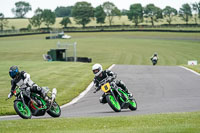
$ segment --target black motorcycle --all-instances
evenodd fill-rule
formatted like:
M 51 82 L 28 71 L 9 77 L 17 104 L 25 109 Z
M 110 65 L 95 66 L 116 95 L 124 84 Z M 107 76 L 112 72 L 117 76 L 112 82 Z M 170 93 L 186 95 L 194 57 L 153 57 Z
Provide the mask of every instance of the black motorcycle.
M 100 82 L 101 88 L 101 90 L 105 93 L 106 97 L 106 100 L 107 102 L 110 106 L 115 112 L 120 112 L 122 108 L 123 109 L 127 109 L 128 108 L 133 111 L 137 109 L 137 105 L 136 100 L 132 97 L 130 98 L 126 92 L 124 90 L 117 86 L 114 80 L 113 81 L 109 81 L 107 77 L 106 79 L 105 79 Z
M 52 100 L 50 101 L 52 102 L 48 103 L 39 95 L 35 93 L 32 93 L 28 92 L 24 89 L 22 89 L 18 87 L 18 88 L 15 89 L 13 93 L 16 98 L 14 101 L 14 108 L 17 114 L 24 119 L 29 119 L 33 116 L 41 116 L 45 115 L 46 111 L 50 116 L 54 117 L 58 117 L 61 115 L 61 111 L 60 106 L 56 103 L 55 99 L 57 91 L 56 88 L 53 89 L 51 93 L 49 90 L 49 88 L 47 87 L 43 87 L 43 90 L 44 88 L 46 92 L 50 92 L 51 94 L 52 94 L 50 98 L 48 95 L 48 98 Z

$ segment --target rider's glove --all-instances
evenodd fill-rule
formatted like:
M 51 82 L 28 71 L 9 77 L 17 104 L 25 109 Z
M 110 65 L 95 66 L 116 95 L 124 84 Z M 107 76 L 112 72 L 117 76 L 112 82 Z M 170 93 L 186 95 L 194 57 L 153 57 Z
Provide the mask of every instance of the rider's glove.
M 101 89 L 97 87 L 96 87 L 94 92 L 92 93 L 95 93 Z
M 98 89 L 97 89 L 92 93 L 95 93 L 100 90 Z
M 11 92 L 8 94 L 8 98 L 10 99 L 13 95 Z
M 113 78 L 110 76 L 109 78 L 108 76 L 108 81 L 112 81 Z

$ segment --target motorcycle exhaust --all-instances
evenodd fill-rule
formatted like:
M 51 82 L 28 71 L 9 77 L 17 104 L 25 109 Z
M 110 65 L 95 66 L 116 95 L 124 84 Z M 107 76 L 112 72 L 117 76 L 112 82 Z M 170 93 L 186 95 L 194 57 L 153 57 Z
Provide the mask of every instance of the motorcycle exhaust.
M 57 89 L 55 88 L 53 88 L 52 93 L 52 102 L 55 100 L 57 92 Z

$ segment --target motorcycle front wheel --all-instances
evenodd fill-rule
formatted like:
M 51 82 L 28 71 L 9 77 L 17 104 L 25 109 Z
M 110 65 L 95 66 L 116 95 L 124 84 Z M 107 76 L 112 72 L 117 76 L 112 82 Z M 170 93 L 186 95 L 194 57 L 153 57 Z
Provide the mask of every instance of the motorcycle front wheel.
M 59 105 L 54 101 L 53 105 L 51 107 L 47 112 L 50 116 L 55 117 L 59 117 L 61 114 L 61 110 Z
M 112 95 L 108 95 L 107 94 L 106 99 L 111 108 L 116 112 L 120 112 L 121 111 L 121 107 L 118 101 L 116 101 L 114 97 Z
M 32 115 L 32 114 L 29 108 L 26 104 L 24 105 L 22 101 L 15 101 L 14 104 L 14 108 L 17 114 L 24 119 L 31 119 Z

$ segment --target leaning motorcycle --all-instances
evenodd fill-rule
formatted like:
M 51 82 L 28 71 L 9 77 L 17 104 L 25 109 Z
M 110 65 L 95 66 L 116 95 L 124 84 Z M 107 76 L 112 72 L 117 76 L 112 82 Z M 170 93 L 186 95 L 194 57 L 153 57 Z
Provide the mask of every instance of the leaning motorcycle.
M 33 93 L 28 92 L 18 87 L 13 91 L 13 93 L 16 98 L 14 101 L 14 108 L 17 114 L 24 119 L 31 119 L 32 116 L 41 116 L 45 115 L 46 111 L 50 116 L 54 117 L 58 117 L 61 115 L 61 111 L 60 107 L 56 102 L 55 100 L 57 91 L 55 87 L 54 89 L 53 87 L 52 92 L 50 92 L 48 87 L 43 87 L 43 89 L 47 92 L 45 93 L 50 93 L 52 94 L 50 98 L 50 96 L 47 97 L 52 100 L 51 101 L 50 103 L 47 103 L 39 94 Z
M 106 100 L 110 107 L 116 112 L 120 112 L 122 108 L 123 109 L 127 109 L 128 108 L 133 111 L 137 109 L 137 105 L 136 101 L 133 97 L 129 98 L 128 94 L 126 92 L 116 85 L 115 81 L 109 81 L 107 77 L 106 79 L 105 79 L 100 82 L 101 88 L 101 89 L 105 94 L 106 96 Z

